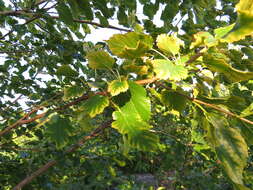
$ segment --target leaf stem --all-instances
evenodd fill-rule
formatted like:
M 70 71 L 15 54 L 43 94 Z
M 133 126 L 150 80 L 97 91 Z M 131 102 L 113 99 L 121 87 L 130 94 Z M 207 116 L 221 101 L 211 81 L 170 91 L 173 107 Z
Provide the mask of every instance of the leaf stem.
M 155 52 L 167 60 L 170 61 L 168 57 L 167 57 L 163 54 L 157 50 L 152 48 L 151 50 Z

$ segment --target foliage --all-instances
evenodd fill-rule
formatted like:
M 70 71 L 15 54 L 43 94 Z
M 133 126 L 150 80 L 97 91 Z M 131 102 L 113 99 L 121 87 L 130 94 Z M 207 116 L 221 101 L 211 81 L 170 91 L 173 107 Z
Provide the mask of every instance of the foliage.
M 175 189 L 246 190 L 253 189 L 253 105 L 253 63 L 252 42 L 253 4 L 252 0 L 215 1 L 199 0 L 177 0 L 169 2 L 162 0 L 149 1 L 97 0 L 41 1 L 25 0 L 6 1 L 0 0 L 0 76 L 1 82 L 0 113 L 0 179 L 1 189 L 52 189 Z M 87 41 L 87 35 L 93 31 L 92 26 L 96 28 L 104 28 L 121 31 L 103 42 Z M 158 27 L 155 23 L 159 14 L 164 25 Z M 151 180 L 137 180 L 141 176 L 151 176 Z M 119 26 L 110 25 L 116 16 Z M 144 16 L 140 17 L 137 11 L 141 10 Z

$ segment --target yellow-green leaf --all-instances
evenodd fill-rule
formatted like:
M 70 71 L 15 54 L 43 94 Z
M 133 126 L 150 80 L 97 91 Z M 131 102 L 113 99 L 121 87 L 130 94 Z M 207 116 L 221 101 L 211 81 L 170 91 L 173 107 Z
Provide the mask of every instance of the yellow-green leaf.
M 95 95 L 90 98 L 81 106 L 84 111 L 88 114 L 89 114 L 90 117 L 93 117 L 97 115 L 98 114 L 102 113 L 107 106 L 109 106 L 109 101 L 108 97 L 107 97 L 100 95 Z
M 188 74 L 188 72 L 186 68 L 184 66 L 180 65 L 176 65 L 172 62 L 168 60 L 162 59 L 154 59 L 156 60 L 152 60 L 153 68 L 154 66 L 154 72 L 156 73 L 156 77 L 160 78 L 161 79 L 167 80 L 168 79 L 176 81 L 179 81 L 183 79 L 187 78 Z
M 190 47 L 191 49 L 197 47 L 204 45 L 204 46 L 211 47 L 217 45 L 217 40 L 208 32 L 199 32 L 195 34 L 194 35 L 194 42 L 192 42 Z
M 141 86 L 133 82 L 129 82 L 129 87 L 131 95 L 131 97 L 130 101 L 126 103 L 123 107 L 119 108 L 118 109 L 117 111 L 113 112 L 113 119 L 116 120 L 112 123 L 112 127 L 117 129 L 120 133 L 125 134 L 133 134 L 138 130 L 149 129 L 150 127 L 148 123 L 146 122 L 149 120 L 151 116 L 151 112 L 150 99 L 146 96 L 146 92 L 144 88 Z
M 180 46 L 184 46 L 184 42 L 175 35 L 172 35 L 162 34 L 158 36 L 156 40 L 158 48 L 163 51 L 168 53 L 172 53 L 174 55 L 179 53 L 180 47 Z
M 253 4 L 252 0 L 240 0 L 240 1 L 236 6 L 237 11 L 238 15 L 237 20 L 234 26 L 221 40 L 227 42 L 232 42 L 240 40 L 244 38 L 248 35 L 251 35 L 253 31 Z
M 115 62 L 114 58 L 110 56 L 107 52 L 100 50 L 101 51 L 96 51 L 88 52 L 87 55 L 88 63 L 90 68 L 91 67 L 93 69 L 111 69 L 113 65 Z
M 132 32 L 128 32 L 130 33 L 122 34 L 116 34 L 111 37 L 107 42 L 109 47 L 113 54 L 117 55 L 119 57 L 124 58 L 131 59 L 143 56 L 146 52 L 152 48 L 153 44 L 153 40 L 151 36 L 143 34 Z
M 110 92 L 112 96 L 115 96 L 123 92 L 126 92 L 127 91 L 129 86 L 127 81 L 125 80 L 115 80 L 111 82 L 108 85 L 108 92 Z

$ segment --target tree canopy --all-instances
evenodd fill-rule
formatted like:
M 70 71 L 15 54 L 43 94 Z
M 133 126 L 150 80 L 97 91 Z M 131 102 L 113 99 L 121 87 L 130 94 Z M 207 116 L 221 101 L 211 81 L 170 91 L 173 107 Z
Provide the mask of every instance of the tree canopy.
M 173 189 L 248 190 L 253 189 L 253 54 L 252 46 L 253 20 L 253 0 L 152 0 L 9 0 L 0 0 L 0 138 L 0 189 L 111 189 L 143 189 L 131 177 L 138 173 L 153 173 L 158 179 L 157 189 Z M 98 28 L 105 28 L 118 32 L 105 41 L 87 40 L 87 36 Z M 157 25 L 158 21 L 164 25 Z

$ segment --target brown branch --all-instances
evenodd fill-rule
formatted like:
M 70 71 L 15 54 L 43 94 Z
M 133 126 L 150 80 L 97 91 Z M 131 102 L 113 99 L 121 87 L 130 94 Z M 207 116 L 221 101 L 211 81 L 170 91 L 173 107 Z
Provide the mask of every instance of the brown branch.
M 196 103 L 201 104 L 214 109 L 225 114 L 236 118 L 240 120 L 249 124 L 253 125 L 253 121 L 251 121 L 245 118 L 241 117 L 238 115 L 224 109 L 218 106 L 208 103 L 202 101 L 197 99 L 188 97 L 188 99 L 192 99 L 190 100 Z
M 44 165 L 36 171 L 34 172 L 29 176 L 24 179 L 13 188 L 12 190 L 19 190 L 27 184 L 31 182 L 32 180 L 45 172 L 50 168 L 57 164 L 58 162 L 57 160 L 54 160 L 50 161 Z M 67 150 L 66 149 L 65 154 L 67 154 L 75 151 L 80 147 L 86 142 L 91 139 L 99 135 L 102 131 L 110 126 L 112 122 L 112 120 L 111 120 L 104 123 L 93 131 L 90 135 L 84 137 L 76 144 L 71 147 Z
M 34 113 L 35 113 L 40 109 L 42 108 L 40 107 L 38 107 L 34 109 L 30 111 L 30 112 L 23 116 L 23 117 L 13 124 L 5 128 L 4 130 L 0 131 L 0 137 L 4 135 L 4 134 L 8 132 L 14 128 L 18 127 L 19 126 L 24 123 L 24 120 L 25 122 L 27 118 Z
M 202 101 L 195 98 L 193 98 L 179 92 L 175 91 L 178 95 L 182 96 L 193 102 L 203 105 L 207 107 L 209 107 L 218 111 L 225 114 L 236 118 L 240 120 L 249 124 L 253 125 L 253 121 L 251 121 L 245 118 L 238 116 L 238 115 L 224 109 L 220 107 L 213 104 L 207 103 Z M 158 85 L 168 90 L 172 90 L 171 89 L 161 83 L 159 83 L 157 82 Z
M 193 62 L 199 58 L 199 57 L 203 56 L 203 53 L 199 52 L 197 53 L 190 58 L 186 63 L 186 65 L 187 65 Z

